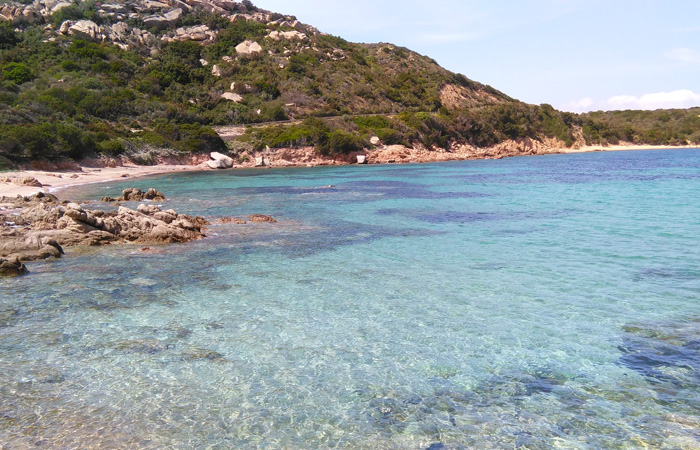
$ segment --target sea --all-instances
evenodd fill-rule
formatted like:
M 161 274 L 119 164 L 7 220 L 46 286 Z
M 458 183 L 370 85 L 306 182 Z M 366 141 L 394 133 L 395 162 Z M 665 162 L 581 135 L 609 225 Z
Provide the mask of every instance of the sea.
M 423 164 L 256 169 L 181 173 L 90 185 L 59 192 L 62 197 L 92 202 L 88 208 L 115 208 L 98 201 L 127 187 L 156 188 L 168 197 L 160 206 L 211 220 L 267 213 L 277 223 L 212 224 L 205 239 L 183 244 L 68 248 L 63 259 L 29 263 L 29 276 L 0 280 L 0 449 L 700 449 L 700 149 L 682 149 L 555 155 Z

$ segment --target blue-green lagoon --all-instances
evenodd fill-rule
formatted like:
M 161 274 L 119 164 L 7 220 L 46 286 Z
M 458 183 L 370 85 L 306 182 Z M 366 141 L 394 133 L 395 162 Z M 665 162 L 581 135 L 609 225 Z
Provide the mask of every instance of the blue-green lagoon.
M 27 277 L 0 280 L 0 448 L 101 449 L 575 449 L 700 448 L 700 150 L 592 153 L 414 165 L 358 166 L 185 173 L 88 186 L 60 193 L 62 197 L 85 200 L 118 195 L 124 187 L 154 187 L 169 196 L 162 206 L 211 219 L 260 213 L 273 215 L 279 223 L 210 226 L 204 241 L 164 246 L 116 246 L 70 249 L 62 260 L 30 263 Z

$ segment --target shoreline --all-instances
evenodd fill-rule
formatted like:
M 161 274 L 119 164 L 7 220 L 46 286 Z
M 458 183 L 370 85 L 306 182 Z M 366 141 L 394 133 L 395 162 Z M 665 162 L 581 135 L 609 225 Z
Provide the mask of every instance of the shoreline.
M 220 169 L 211 169 L 204 164 L 171 164 L 167 163 L 148 166 L 129 164 L 113 167 L 104 167 L 93 164 L 82 166 L 77 169 L 57 171 L 43 170 L 23 170 L 0 172 L 0 178 L 18 178 L 33 177 L 43 186 L 20 185 L 9 182 L 0 182 L 0 197 L 30 196 L 39 192 L 52 193 L 71 187 L 128 179 L 175 172 L 214 171 Z M 615 145 L 606 147 L 600 146 L 586 146 L 578 148 L 556 148 L 522 155 L 522 156 L 552 154 L 569 154 L 608 151 L 619 151 L 685 149 L 699 148 L 695 146 L 639 145 Z M 407 159 L 389 160 L 379 157 L 372 162 L 372 155 L 383 150 L 368 151 L 370 164 L 420 163 L 435 162 L 443 160 L 467 160 L 489 158 L 488 153 L 478 156 L 456 153 L 448 153 L 428 152 L 437 154 L 427 158 L 421 158 L 419 154 Z M 291 161 L 273 159 L 271 167 L 313 166 L 334 165 L 349 165 L 348 161 L 338 160 Z M 253 165 L 235 165 L 232 169 L 251 169 Z M 435 158 L 438 154 L 446 158 Z M 511 154 L 506 156 L 520 156 Z

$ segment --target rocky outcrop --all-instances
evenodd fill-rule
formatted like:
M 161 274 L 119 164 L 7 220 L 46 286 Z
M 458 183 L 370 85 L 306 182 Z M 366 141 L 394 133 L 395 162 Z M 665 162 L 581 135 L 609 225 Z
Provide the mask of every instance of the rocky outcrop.
M 63 248 L 81 245 L 101 245 L 109 243 L 144 243 L 148 244 L 182 242 L 186 242 L 204 237 L 203 228 L 209 223 L 202 218 L 184 215 L 170 209 L 164 211 L 154 204 L 140 204 L 136 210 L 119 206 L 118 211 L 88 210 L 75 203 L 58 203 L 52 200 L 56 197 L 46 197 L 46 201 L 37 203 L 28 199 L 25 203 L 30 206 L 25 207 L 18 216 L 0 216 L 0 274 L 11 275 L 19 275 L 26 272 L 21 262 L 50 258 L 60 258 L 64 253 Z
M 308 36 L 305 34 L 295 30 L 291 31 L 272 31 L 266 36 L 271 39 L 276 41 L 285 40 L 298 40 L 303 41 L 308 40 Z
M 212 43 L 216 38 L 217 32 L 212 30 L 206 25 L 196 25 L 198 26 L 185 27 L 176 29 L 174 33 L 171 32 L 171 35 L 166 35 L 161 38 L 164 42 L 177 41 L 193 41 L 200 42 L 204 44 Z
M 0 177 L 0 182 L 5 183 L 10 183 L 21 186 L 26 186 L 41 187 L 43 186 L 36 178 L 32 177 Z

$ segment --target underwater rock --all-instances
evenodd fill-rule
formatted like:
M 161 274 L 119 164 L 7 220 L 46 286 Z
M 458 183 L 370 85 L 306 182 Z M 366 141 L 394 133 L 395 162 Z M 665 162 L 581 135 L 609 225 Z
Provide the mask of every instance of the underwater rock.
M 17 319 L 20 313 L 18 309 L 10 308 L 12 309 L 0 310 L 0 328 L 12 325 Z
M 619 359 L 620 365 L 627 367 L 644 376 L 651 384 L 668 383 L 681 387 L 696 384 L 700 379 L 700 342 L 696 339 L 700 331 L 700 322 L 691 321 L 677 324 L 655 324 L 651 326 L 626 326 L 622 328 L 625 334 L 618 348 L 622 353 Z
M 158 353 L 166 349 L 166 346 L 160 341 L 156 339 L 144 339 L 142 340 L 129 340 L 118 342 L 114 345 L 115 348 L 122 351 L 137 353 L 153 354 Z
M 217 352 L 212 350 L 193 347 L 184 351 L 182 354 L 183 359 L 191 361 L 203 360 L 216 361 L 221 361 L 225 360 L 224 356 Z
M 35 371 L 31 375 L 32 381 L 40 383 L 62 383 L 65 379 L 65 375 L 59 371 L 55 369 L 46 367 Z

